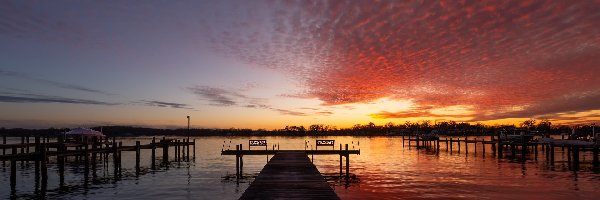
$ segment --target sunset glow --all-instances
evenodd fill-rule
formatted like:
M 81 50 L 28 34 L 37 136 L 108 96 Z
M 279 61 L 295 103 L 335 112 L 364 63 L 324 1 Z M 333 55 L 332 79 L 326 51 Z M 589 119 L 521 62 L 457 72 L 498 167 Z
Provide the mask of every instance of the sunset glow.
M 548 119 L 557 124 L 592 123 L 600 121 L 600 3 L 596 1 L 532 1 L 525 1 L 356 1 L 178 1 L 167 4 L 149 1 L 141 5 L 127 1 L 111 2 L 0 1 L 0 127 L 17 127 L 32 128 L 122 125 L 157 127 L 184 127 L 190 115 L 193 127 L 272 129 L 293 125 L 327 124 L 341 128 L 371 122 L 379 124 L 426 120 L 498 124 L 517 124 L 526 119 Z

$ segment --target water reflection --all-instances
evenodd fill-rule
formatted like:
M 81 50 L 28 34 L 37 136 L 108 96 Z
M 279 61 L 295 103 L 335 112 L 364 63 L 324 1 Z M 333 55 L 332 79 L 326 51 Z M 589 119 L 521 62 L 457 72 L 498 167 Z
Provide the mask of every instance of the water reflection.
M 351 181 L 347 185 L 339 175 L 339 155 L 315 155 L 313 162 L 342 199 L 432 199 L 447 198 L 480 199 L 506 198 L 510 199 L 539 198 L 561 199 L 568 198 L 592 199 L 600 194 L 600 174 L 591 164 L 589 152 L 582 152 L 580 169 L 575 171 L 569 167 L 567 150 L 556 149 L 554 165 L 549 165 L 544 151 L 540 150 L 538 160 L 533 159 L 530 154 L 525 161 L 518 159 L 511 159 L 507 150 L 506 159 L 498 159 L 489 145 L 485 145 L 485 155 L 481 145 L 477 145 L 477 152 L 473 144 L 468 144 L 469 154 L 462 151 L 465 147 L 461 145 L 461 151 L 445 151 L 445 144 L 441 145 L 440 152 L 433 149 L 417 149 L 404 146 L 400 137 L 204 137 L 197 138 L 196 157 L 191 163 L 174 163 L 152 170 L 149 151 L 142 151 L 140 176 L 135 175 L 135 152 L 123 152 L 121 176 L 114 177 L 111 157 L 99 157 L 86 182 L 81 165 L 69 159 L 63 176 L 59 176 L 59 171 L 56 159 L 50 159 L 48 166 L 48 180 L 45 185 L 37 181 L 33 162 L 25 163 L 22 168 L 18 162 L 17 185 L 14 193 L 9 189 L 10 163 L 3 167 L 0 174 L 0 194 L 6 194 L 2 198 L 38 199 L 44 197 L 50 199 L 125 199 L 129 198 L 202 199 L 238 199 L 267 162 L 266 156 L 244 156 L 244 172 L 240 180 L 235 179 L 235 156 L 220 156 L 221 149 L 227 149 L 230 144 L 247 144 L 249 139 L 266 139 L 269 144 L 279 144 L 280 149 L 305 149 L 305 140 L 314 143 L 316 139 L 335 139 L 337 144 L 353 144 L 357 150 L 360 142 L 361 155 L 350 155 Z M 131 138 L 123 140 L 124 145 L 131 145 L 140 139 L 144 144 L 152 138 Z

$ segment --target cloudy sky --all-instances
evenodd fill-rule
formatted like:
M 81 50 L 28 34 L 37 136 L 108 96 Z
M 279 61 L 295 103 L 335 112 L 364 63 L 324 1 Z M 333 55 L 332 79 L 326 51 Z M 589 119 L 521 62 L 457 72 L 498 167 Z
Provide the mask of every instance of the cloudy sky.
M 280 128 L 286 125 L 308 125 L 318 123 L 346 127 L 359 123 L 373 122 L 377 124 L 424 120 L 439 121 L 445 120 L 512 124 L 530 118 L 552 120 L 556 123 L 592 123 L 600 118 L 600 1 L 594 1 L 406 1 L 143 1 L 0 1 L 0 127 L 40 128 L 109 125 L 135 125 L 157 127 L 185 127 L 187 114 L 191 116 L 193 127 L 226 128 Z

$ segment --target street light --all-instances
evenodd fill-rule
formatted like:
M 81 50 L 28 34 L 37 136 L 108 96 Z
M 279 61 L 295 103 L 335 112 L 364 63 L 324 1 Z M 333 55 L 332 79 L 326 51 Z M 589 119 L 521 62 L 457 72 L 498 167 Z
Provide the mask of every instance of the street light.
M 187 134 L 188 138 L 187 139 L 189 143 L 190 139 L 190 116 L 187 116 L 188 122 L 188 127 Z

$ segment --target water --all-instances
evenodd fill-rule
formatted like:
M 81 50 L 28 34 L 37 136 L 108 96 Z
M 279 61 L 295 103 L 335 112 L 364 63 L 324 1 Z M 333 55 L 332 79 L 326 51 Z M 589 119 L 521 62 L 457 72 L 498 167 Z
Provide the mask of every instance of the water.
M 74 164 L 66 167 L 65 174 L 65 185 L 61 186 L 55 160 L 50 161 L 48 172 L 49 177 L 46 195 L 49 199 L 194 199 L 238 199 L 267 162 L 267 156 L 244 156 L 244 178 L 238 183 L 235 179 L 235 156 L 222 156 L 220 153 L 225 141 L 225 148 L 235 149 L 235 144 L 242 144 L 248 149 L 248 139 L 267 139 L 270 149 L 272 144 L 279 144 L 281 149 L 304 149 L 304 141 L 309 141 L 312 145 L 316 139 L 336 139 L 336 149 L 339 144 L 350 144 L 350 149 L 361 149 L 361 155 L 350 155 L 350 172 L 357 177 L 348 185 L 335 179 L 329 181 L 341 199 L 438 199 L 442 198 L 461 199 L 523 199 L 527 198 L 540 199 L 592 199 L 600 194 L 600 175 L 591 169 L 591 154 L 587 153 L 581 154 L 581 170 L 571 171 L 565 161 L 567 155 L 556 148 L 556 162 L 554 167 L 550 167 L 544 158 L 545 152 L 540 151 L 537 161 L 530 159 L 525 162 L 507 159 L 497 159 L 493 157 L 490 145 L 486 145 L 486 156 L 482 155 L 481 144 L 477 145 L 477 154 L 473 149 L 473 144 L 469 144 L 469 154 L 464 154 L 464 142 L 460 154 L 456 151 L 446 152 L 444 142 L 439 153 L 402 146 L 402 137 L 353 137 L 196 137 L 196 159 L 192 163 L 174 162 L 168 167 L 154 171 L 150 170 L 150 150 L 142 150 L 141 163 L 143 174 L 135 177 L 135 152 L 123 152 L 123 178 L 115 182 L 111 162 L 106 166 L 99 162 L 95 180 L 86 185 L 83 176 L 83 166 Z M 22 165 L 18 162 L 17 183 L 16 196 L 21 199 L 37 199 L 35 187 L 33 163 Z M 321 173 L 331 176 L 339 173 L 339 155 L 323 156 L 314 156 L 314 162 Z M 0 198 L 10 198 L 10 189 L 9 184 L 10 168 L 8 163 L 0 171 Z M 134 145 L 136 140 L 141 140 L 142 144 L 150 142 L 151 138 L 140 137 L 138 138 L 123 138 L 124 145 Z M 161 156 L 162 151 L 158 150 L 157 156 Z

